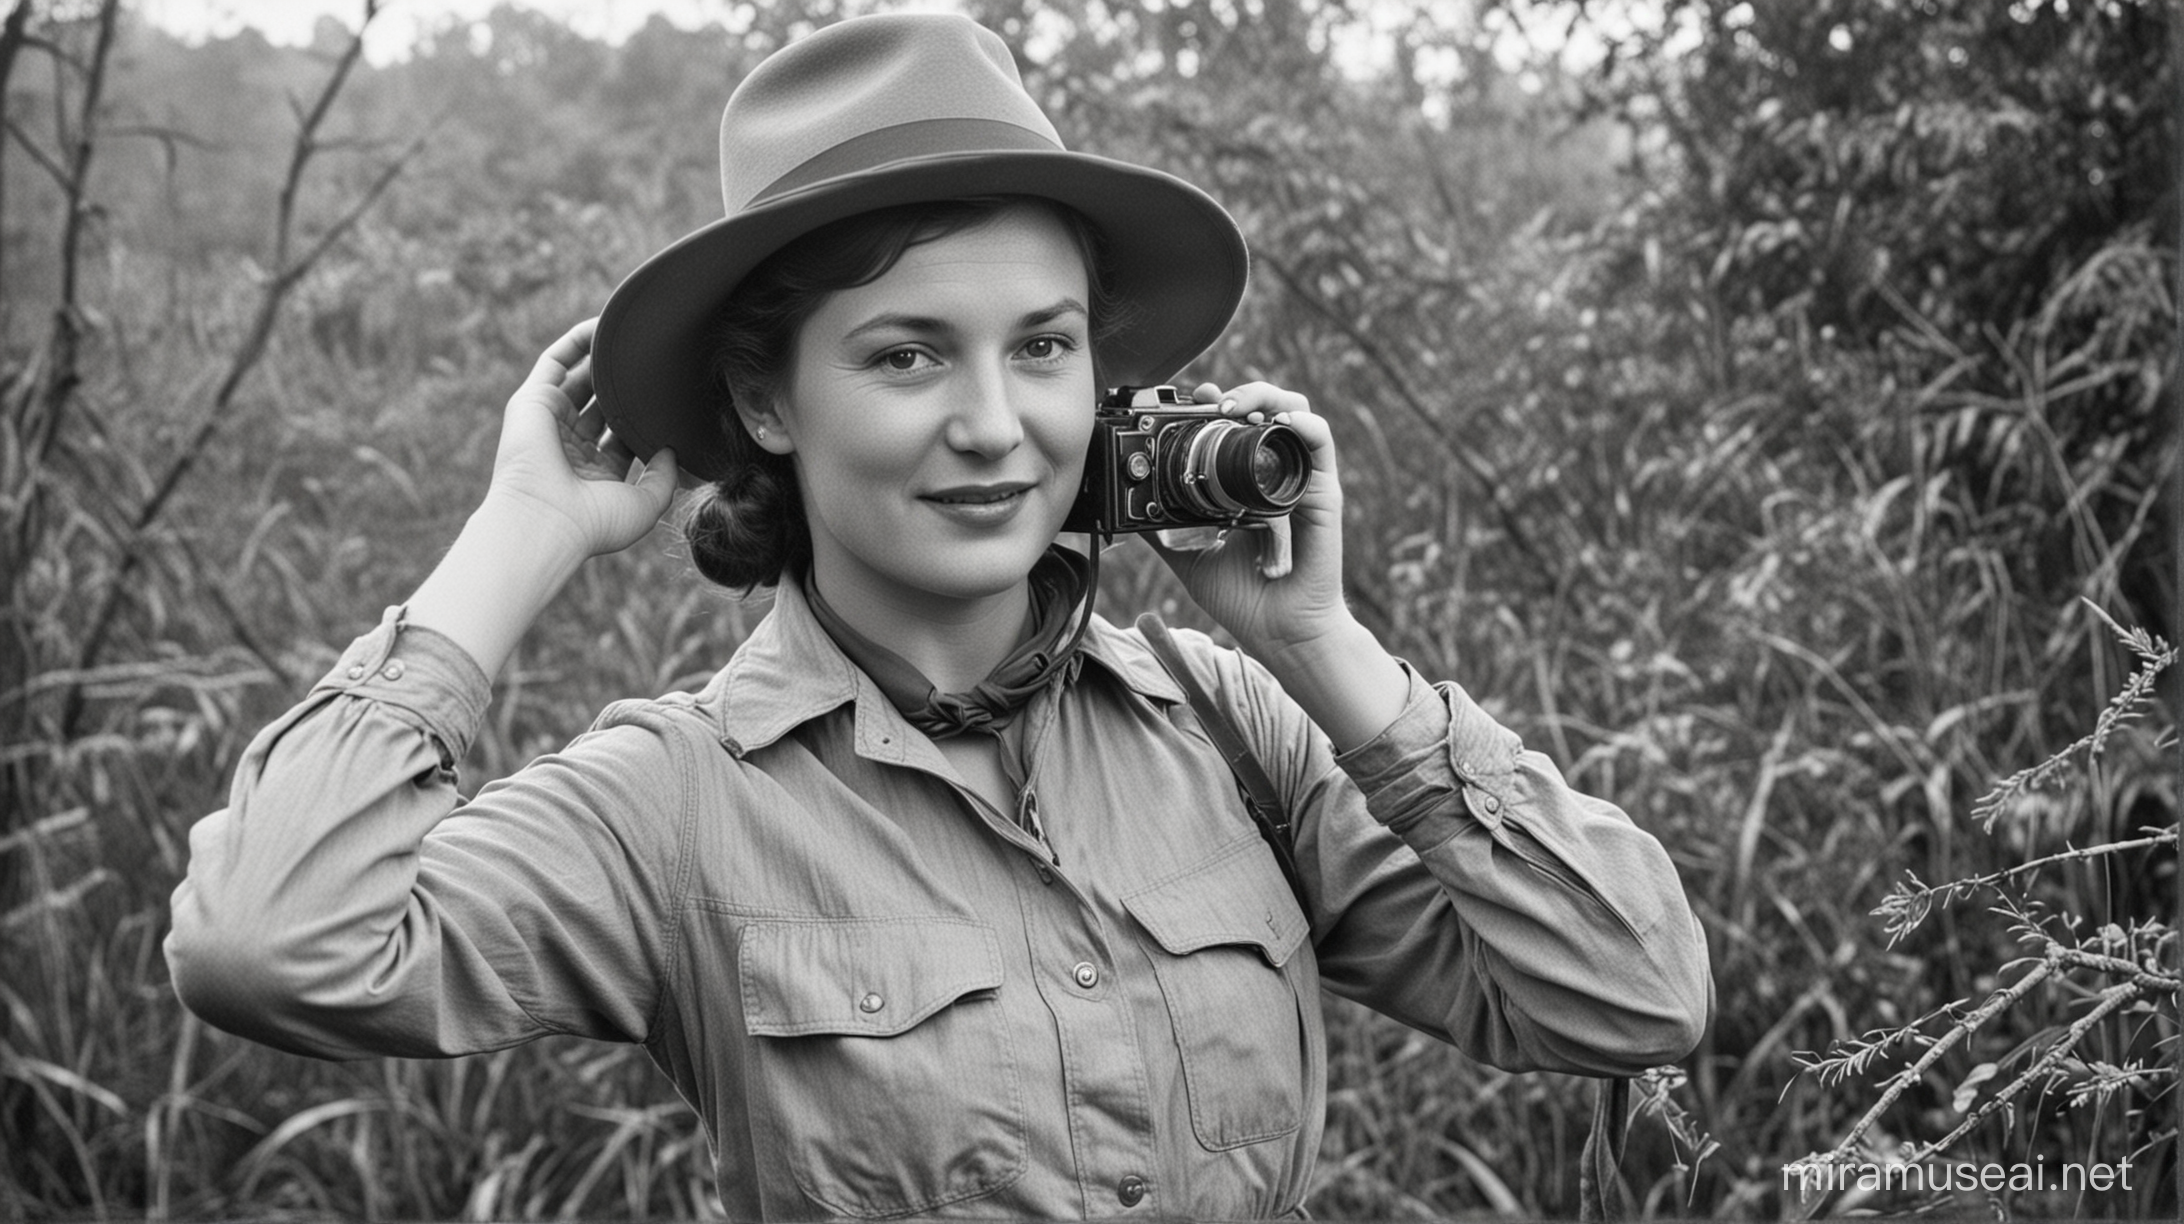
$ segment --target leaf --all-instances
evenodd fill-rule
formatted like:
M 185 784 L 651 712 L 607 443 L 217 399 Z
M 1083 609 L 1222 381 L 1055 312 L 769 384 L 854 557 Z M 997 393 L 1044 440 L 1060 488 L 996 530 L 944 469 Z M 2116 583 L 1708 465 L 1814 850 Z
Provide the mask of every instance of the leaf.
M 1979 1086 L 1995 1076 L 1998 1069 L 1994 1062 L 1986 1062 L 1978 1065 L 1970 1072 L 1956 1090 L 1952 1104 L 1954 1110 L 1959 1113 L 1967 1111 L 1977 1096 Z

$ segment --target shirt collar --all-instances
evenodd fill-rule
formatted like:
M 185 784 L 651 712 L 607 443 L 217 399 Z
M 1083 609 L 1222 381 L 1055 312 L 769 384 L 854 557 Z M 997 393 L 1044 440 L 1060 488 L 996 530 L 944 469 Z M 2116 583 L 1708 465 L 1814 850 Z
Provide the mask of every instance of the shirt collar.
M 879 760 L 905 760 L 910 726 L 875 684 L 848 659 L 818 622 L 799 583 L 787 576 L 776 586 L 773 607 L 731 659 L 698 696 L 698 704 L 708 710 L 721 741 L 738 755 L 771 744 L 803 723 L 853 703 L 857 752 Z M 1181 689 L 1139 634 L 1094 617 L 1078 650 L 1141 696 L 1171 703 L 1185 700 Z

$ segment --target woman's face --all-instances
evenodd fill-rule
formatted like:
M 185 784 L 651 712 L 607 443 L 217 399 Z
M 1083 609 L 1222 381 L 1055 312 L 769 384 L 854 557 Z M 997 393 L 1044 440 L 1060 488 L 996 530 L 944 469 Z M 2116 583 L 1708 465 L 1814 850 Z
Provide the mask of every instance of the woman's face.
M 778 414 L 792 454 L 810 527 L 816 578 L 832 603 L 861 600 L 904 611 L 945 608 L 1014 590 L 1056 535 L 1078 489 L 1095 403 L 1086 268 L 1068 229 L 1045 209 L 1012 206 L 977 226 L 912 247 L 879 280 L 832 294 L 802 326 Z

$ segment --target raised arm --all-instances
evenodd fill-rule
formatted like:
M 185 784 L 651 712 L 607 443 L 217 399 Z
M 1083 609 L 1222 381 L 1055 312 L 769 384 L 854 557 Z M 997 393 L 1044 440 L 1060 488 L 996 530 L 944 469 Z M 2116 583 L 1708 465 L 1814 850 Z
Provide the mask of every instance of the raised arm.
M 1392 657 L 1350 613 L 1342 595 L 1341 494 L 1331 433 L 1300 395 L 1254 383 L 1224 394 L 1209 385 L 1198 396 L 1238 415 L 1287 422 L 1305 439 L 1315 464 L 1305 496 L 1291 516 L 1289 572 L 1261 564 L 1270 534 L 1236 532 L 1221 548 L 1194 553 L 1159 550 L 1202 606 L 1236 637 L 1248 657 L 1206 649 L 1206 664 L 1289 799 L 1323 978 L 1329 988 L 1451 1040 L 1476 1057 L 1505 1068 L 1628 1074 L 1687 1054 L 1712 1012 L 1706 943 L 1665 850 L 1613 804 L 1572 790 L 1546 756 L 1527 750 L 1455 684 L 1430 685 Z
M 649 793 L 646 779 L 673 775 L 675 743 L 662 729 L 630 724 L 590 735 L 463 805 L 452 772 L 483 717 L 493 672 L 582 560 L 637 540 L 666 507 L 676 476 L 666 452 L 626 484 L 629 459 L 601 446 L 584 363 L 592 328 L 586 322 L 552 345 L 508 404 L 491 488 L 446 557 L 412 599 L 353 645 L 300 705 L 258 735 L 240 763 L 228 806 L 192 827 L 190 868 L 175 894 L 167 954 L 177 993 L 211 1023 L 271 1044 L 316 1055 L 441 1054 L 493 1048 L 557 1030 L 636 1040 L 644 1035 L 656 972 L 652 917 L 669 903 L 648 891 L 672 876 L 652 861 L 672 852 L 673 804 Z

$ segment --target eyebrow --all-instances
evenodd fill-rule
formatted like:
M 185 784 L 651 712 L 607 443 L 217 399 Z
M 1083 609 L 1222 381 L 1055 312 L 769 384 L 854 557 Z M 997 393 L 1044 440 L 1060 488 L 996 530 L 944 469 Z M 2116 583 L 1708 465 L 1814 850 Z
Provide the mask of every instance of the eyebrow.
M 874 331 L 899 330 L 915 333 L 933 333 L 951 331 L 950 323 L 936 317 L 892 312 L 874 316 L 845 333 L 842 340 L 851 341 Z M 1018 320 L 1016 326 L 1020 329 L 1040 326 L 1072 313 L 1089 317 L 1089 310 L 1075 298 L 1064 297 L 1053 304 L 1027 313 Z

